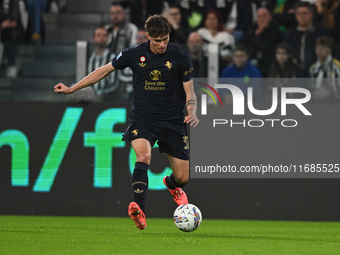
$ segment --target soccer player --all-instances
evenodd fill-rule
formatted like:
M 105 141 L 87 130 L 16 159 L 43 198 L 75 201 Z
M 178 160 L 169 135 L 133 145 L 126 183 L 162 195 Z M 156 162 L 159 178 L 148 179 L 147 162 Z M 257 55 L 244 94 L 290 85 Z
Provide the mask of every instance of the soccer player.
M 128 214 L 134 221 L 138 229 L 146 229 L 145 210 L 145 203 L 148 184 L 147 172 L 151 161 L 151 150 L 157 140 L 160 152 L 166 153 L 170 162 L 173 173 L 169 176 L 164 177 L 163 182 L 171 193 L 175 202 L 179 205 L 188 203 L 187 196 L 182 189 L 189 180 L 189 151 L 188 138 L 185 124 L 188 123 L 195 128 L 199 121 L 196 115 L 196 97 L 194 91 L 192 79 L 193 75 L 193 68 L 188 53 L 180 47 L 168 42 L 171 26 L 167 19 L 160 15 L 153 15 L 148 18 L 145 24 L 148 41 L 128 48 L 119 53 L 110 63 L 95 70 L 74 86 L 70 88 L 61 83 L 57 84 L 54 88 L 55 93 L 69 94 L 96 83 L 117 69 L 123 69 L 129 66 L 133 71 L 133 81 L 134 93 L 133 106 L 129 116 L 131 123 L 123 136 L 123 141 L 130 141 L 137 157 L 132 179 L 132 185 L 134 201 L 128 207 Z M 189 115 L 184 117 L 182 111 L 185 105 Z

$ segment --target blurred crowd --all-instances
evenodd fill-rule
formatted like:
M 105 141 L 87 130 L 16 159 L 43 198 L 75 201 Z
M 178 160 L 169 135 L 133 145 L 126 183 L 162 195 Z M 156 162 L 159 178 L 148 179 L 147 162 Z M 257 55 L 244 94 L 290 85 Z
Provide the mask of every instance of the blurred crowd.
M 42 17 L 42 12 L 47 12 L 56 14 L 66 6 L 66 0 L 0 0 L 0 67 L 5 65 L 6 71 L 6 76 L 12 78 L 16 77 L 17 73 L 15 62 L 17 48 L 17 44 L 26 43 L 39 44 L 43 42 L 44 36 L 44 23 Z
M 307 0 L 303 1 L 291 0 L 131 0 L 113 2 L 110 8 L 110 24 L 100 24 L 93 34 L 93 51 L 88 62 L 88 73 L 108 62 L 122 50 L 128 47 L 148 40 L 143 27 L 145 21 L 149 15 L 161 13 L 168 19 L 171 24 L 170 42 L 177 44 L 187 49 L 191 57 L 195 72 L 195 77 L 207 78 L 208 73 L 208 44 L 217 44 L 219 51 L 219 78 L 243 78 L 245 88 L 251 86 L 248 82 L 250 78 L 314 78 L 315 82 L 309 87 L 313 92 L 313 99 L 318 101 L 329 100 L 339 100 L 340 82 L 340 45 L 340 0 Z M 101 98 L 125 101 L 131 100 L 132 94 L 132 73 L 130 69 L 111 74 L 103 81 L 93 86 L 94 94 Z M 18 40 L 22 22 L 16 11 L 7 12 L 5 6 L 7 2 L 16 4 L 24 1 L 6 0 L 0 0 L 1 37 L 3 42 Z M 35 17 L 41 15 L 35 13 L 55 7 L 58 12 L 58 0 L 25 0 L 25 9 L 33 18 L 29 19 L 30 40 L 34 42 L 41 40 L 39 20 Z M 263 100 L 270 96 L 272 90 L 270 85 L 264 87 L 257 84 L 255 88 L 258 100 Z M 287 86 L 285 82 L 275 84 L 275 86 Z M 328 77 L 332 82 L 324 82 Z
M 0 0 L 0 33 L 2 42 L 24 42 L 39 43 L 43 40 L 44 24 L 42 17 L 42 12 L 47 12 L 57 14 L 66 7 L 67 1 L 65 0 Z

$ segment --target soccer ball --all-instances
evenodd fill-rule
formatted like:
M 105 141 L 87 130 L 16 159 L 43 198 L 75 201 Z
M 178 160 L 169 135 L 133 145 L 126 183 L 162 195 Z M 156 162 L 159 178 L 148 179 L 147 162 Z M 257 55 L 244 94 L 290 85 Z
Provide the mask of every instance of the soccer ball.
M 196 230 L 200 225 L 202 221 L 202 215 L 198 207 L 192 204 L 183 204 L 185 205 L 178 206 L 176 210 L 174 212 L 173 217 L 174 223 L 178 229 L 179 229 L 186 232 L 190 232 Z

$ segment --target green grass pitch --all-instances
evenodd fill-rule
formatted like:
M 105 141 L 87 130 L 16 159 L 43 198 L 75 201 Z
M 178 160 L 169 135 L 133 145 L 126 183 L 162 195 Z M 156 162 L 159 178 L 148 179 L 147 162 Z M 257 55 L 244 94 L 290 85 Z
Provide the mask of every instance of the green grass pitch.
M 328 254 L 340 254 L 340 222 L 300 222 L 266 221 L 227 220 L 213 220 L 203 219 L 202 225 L 195 231 L 190 233 L 181 232 L 175 226 L 171 219 L 161 219 L 151 218 L 147 219 L 148 228 L 140 232 L 130 218 L 61 217 L 23 216 L 0 216 L 0 255 L 15 254 L 25 255 L 34 254 L 130 254 L 138 255 L 143 254 L 169 254 L 173 255 L 180 254 L 274 254 Z

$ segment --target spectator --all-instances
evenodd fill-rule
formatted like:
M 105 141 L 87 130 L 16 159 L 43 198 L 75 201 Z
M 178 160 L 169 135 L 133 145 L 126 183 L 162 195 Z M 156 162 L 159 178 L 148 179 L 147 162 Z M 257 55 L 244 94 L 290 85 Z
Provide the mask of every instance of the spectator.
M 95 84 L 90 87 L 86 88 L 68 96 L 73 100 L 78 101 L 106 101 L 110 102 L 119 101 L 130 101 L 132 97 L 132 72 L 130 68 L 125 72 L 121 71 L 123 70 L 118 70 L 109 74 L 106 78 Z M 105 28 L 101 27 L 97 27 L 94 32 L 92 40 L 94 48 L 92 53 L 88 61 L 87 69 L 87 73 L 90 73 L 99 67 L 108 63 L 117 55 L 114 53 L 110 53 L 110 51 L 107 47 L 108 37 L 108 33 Z
M 202 26 L 204 14 L 207 8 L 205 0 L 181 0 L 180 2 L 181 10 L 183 15 L 183 19 L 187 19 L 189 26 L 192 30 L 196 30 L 200 27 Z
M 279 26 L 281 32 L 285 33 L 289 30 L 295 25 L 296 25 L 296 21 L 294 15 L 294 11 L 295 13 L 294 7 L 296 3 L 296 0 L 268 0 L 265 6 L 269 11 L 271 14 L 272 12 L 273 19 Z
M 214 8 L 218 10 L 221 14 L 225 25 L 226 31 L 231 34 L 234 35 L 236 44 L 240 43 L 243 39 L 246 32 L 253 24 L 254 18 L 254 9 L 258 9 L 260 6 L 260 0 L 212 0 Z
M 110 11 L 110 16 L 112 23 L 104 27 L 108 32 L 108 46 L 111 52 L 117 54 L 127 47 L 137 44 L 136 43 L 138 28 L 134 24 L 127 22 L 126 18 L 126 14 L 121 3 L 117 2 L 113 2 Z
M 317 61 L 309 69 L 311 78 L 315 78 L 315 83 L 313 86 L 312 96 L 314 100 L 321 101 L 339 100 L 340 86 L 340 63 L 337 59 L 333 58 L 331 53 L 334 45 L 334 39 L 330 37 L 323 36 L 316 39 L 316 49 Z M 325 79 L 330 78 L 332 79 Z
M 261 72 L 255 67 L 250 63 L 248 51 L 246 47 L 242 45 L 239 45 L 235 47 L 233 54 L 233 65 L 227 67 L 222 71 L 221 78 L 228 78 L 229 83 L 231 78 L 239 78 L 232 81 L 236 84 L 233 84 L 239 87 L 242 91 L 244 95 L 247 95 L 247 88 L 252 86 L 253 90 L 253 95 L 254 101 L 262 99 L 262 84 L 259 80 L 250 78 L 261 78 Z M 221 90 L 220 94 L 225 100 L 228 104 L 231 102 L 230 94 L 225 90 Z
M 130 19 L 131 23 L 135 24 L 138 28 L 140 28 L 144 27 L 145 20 L 150 16 L 151 16 L 155 14 L 161 14 L 164 7 L 164 0 L 132 0 L 130 6 Z
M 290 46 L 286 43 L 281 43 L 277 45 L 275 53 L 275 59 L 272 64 L 271 67 L 269 75 L 270 78 L 298 78 L 307 77 L 307 75 L 298 65 L 294 63 L 292 56 L 292 51 Z
M 327 29 L 323 26 L 317 23 L 313 23 L 313 9 L 311 5 L 307 2 L 301 2 L 296 5 L 295 12 L 295 16 L 298 24 L 296 28 L 289 30 L 286 35 L 285 40 L 293 49 L 293 56 L 302 69 L 305 70 L 313 63 L 316 61 L 315 49 L 315 43 L 317 38 L 321 36 L 328 35 Z
M 145 29 L 140 29 L 139 31 L 138 29 L 137 38 L 136 44 L 141 44 L 139 43 L 147 42 L 148 40 L 148 38 L 147 38 Z
M 29 21 L 31 33 L 31 42 L 36 43 L 40 43 L 42 40 L 42 35 L 41 37 L 42 31 L 42 26 L 41 28 L 42 22 L 41 12 L 48 10 L 48 1 L 46 0 L 25 0 L 26 4 L 26 7 L 29 14 Z M 58 0 L 54 0 L 50 2 L 58 2 Z M 51 7 L 56 5 L 51 3 Z
M 175 5 L 169 8 L 169 12 L 166 15 L 166 16 L 172 27 L 170 34 L 170 42 L 171 42 L 185 48 L 187 41 L 188 36 L 190 32 L 190 30 L 186 19 L 182 19 L 182 16 L 181 11 L 179 6 Z
M 203 50 L 203 46 L 204 42 L 202 38 L 199 33 L 195 32 L 191 32 L 188 38 L 187 46 L 193 66 L 195 74 L 195 77 L 200 78 L 206 78 L 208 77 L 207 70 L 207 57 L 205 54 Z
M 281 33 L 277 24 L 272 20 L 272 16 L 266 8 L 260 8 L 257 12 L 257 23 L 249 30 L 245 40 L 247 46 L 249 50 L 250 56 L 253 62 L 261 72 L 263 77 L 267 77 L 268 65 L 269 67 L 274 58 L 275 45 L 282 42 L 283 37 Z
M 222 18 L 218 11 L 214 10 L 211 10 L 206 13 L 204 21 L 205 26 L 204 28 L 200 28 L 197 32 L 202 36 L 203 40 L 207 43 L 213 43 L 219 45 L 219 53 L 221 58 L 220 65 L 220 69 L 222 69 L 230 62 L 232 50 L 235 44 L 235 41 L 233 36 L 224 30 Z
M 275 53 L 275 59 L 272 64 L 269 75 L 270 78 L 276 78 L 274 79 L 268 79 L 264 80 L 264 97 L 266 101 L 272 101 L 272 90 L 275 86 L 276 88 L 281 87 L 290 87 L 299 86 L 308 87 L 308 85 L 304 83 L 299 82 L 299 84 L 294 84 L 299 81 L 293 78 L 297 78 L 308 77 L 308 74 L 301 69 L 298 65 L 294 63 L 292 56 L 292 52 L 290 46 L 285 43 L 281 43 L 277 45 Z M 278 98 L 281 98 L 280 90 L 278 90 Z
M 334 48 L 335 56 L 336 58 L 340 59 L 340 0 L 318 0 L 315 5 L 317 13 L 318 20 L 330 31 L 330 33 L 334 38 L 336 43 L 335 44 L 335 50 Z
M 340 6 L 340 1 L 338 0 L 318 0 L 315 4 L 317 15 L 321 22 L 320 23 L 322 24 L 328 29 L 333 32 L 335 28 L 336 24 L 335 16 L 335 12 Z M 339 20 L 338 23 L 339 25 Z
M 97 68 L 110 62 L 114 58 L 115 54 L 110 52 L 107 47 L 108 35 L 107 31 L 103 28 L 97 28 L 94 32 L 92 41 L 94 45 L 94 49 L 88 61 L 88 68 L 87 73 L 91 73 L 93 71 Z M 111 74 L 101 81 L 97 83 L 92 86 L 97 95 L 102 95 L 109 94 L 117 89 L 118 84 L 114 82 L 115 78 L 115 73 L 111 73 Z
M 17 43 L 23 40 L 23 34 L 24 32 L 19 11 L 19 4 L 18 0 L 0 0 L 0 42 L 2 42 L 4 46 L 3 54 L 2 59 L 0 55 L 0 67 L 3 66 L 6 70 L 6 76 L 12 78 L 16 77 L 17 73 L 16 63 L 15 59 L 16 57 L 17 47 L 16 43 Z

